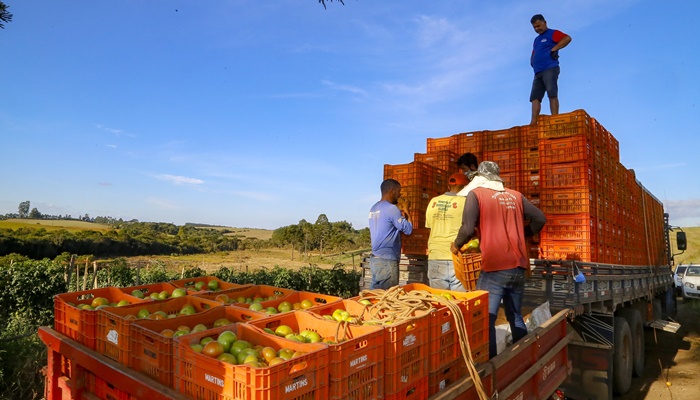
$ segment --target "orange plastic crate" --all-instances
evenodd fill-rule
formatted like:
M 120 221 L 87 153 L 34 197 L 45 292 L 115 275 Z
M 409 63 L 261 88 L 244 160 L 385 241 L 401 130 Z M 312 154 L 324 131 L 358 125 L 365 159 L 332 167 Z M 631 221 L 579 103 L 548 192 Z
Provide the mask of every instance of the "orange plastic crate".
M 149 302 L 147 300 L 143 300 L 124 293 L 116 288 L 108 287 L 103 288 L 59 294 L 54 296 L 54 329 L 84 345 L 92 350 L 96 349 L 97 325 L 97 310 L 82 310 L 75 307 L 78 305 L 91 303 L 95 297 L 105 297 L 113 303 L 117 303 L 122 300 L 127 300 L 133 304 Z
M 485 161 L 492 161 L 498 164 L 501 173 L 520 172 L 522 167 L 522 157 L 521 159 L 522 150 L 518 149 L 509 149 L 511 150 L 488 151 L 484 151 L 483 156 Z
M 463 359 L 457 359 L 452 362 L 433 372 L 429 373 L 428 378 L 428 396 L 434 395 L 445 389 L 446 387 L 462 378 L 467 374 L 466 366 Z
M 174 348 L 174 338 L 162 335 L 161 331 L 168 329 L 177 332 L 177 328 L 184 325 L 191 329 L 198 324 L 205 324 L 209 329 L 214 328 L 213 324 L 218 320 L 224 318 L 233 323 L 243 323 L 268 318 L 267 314 L 256 312 L 235 307 L 217 307 L 210 310 L 195 314 L 164 320 L 136 320 L 131 325 L 131 368 L 146 375 L 159 382 L 170 387 L 174 387 L 173 380 L 174 364 L 173 360 Z
M 456 163 L 458 156 L 456 153 L 450 150 L 438 150 L 440 151 L 425 153 L 414 153 L 414 161 L 422 162 L 435 167 L 445 170 L 445 171 L 456 170 L 458 169 Z
M 411 235 L 407 235 L 401 234 L 402 254 L 420 255 L 427 255 L 427 247 L 430 231 L 428 228 L 420 228 L 415 225 Z
M 177 287 L 182 287 L 187 289 L 189 293 L 204 293 L 208 292 L 223 293 L 227 293 L 231 291 L 235 291 L 239 289 L 248 287 L 251 285 L 243 285 L 224 281 L 214 276 L 205 276 L 201 277 L 196 277 L 170 281 L 169 283 Z M 220 284 L 217 291 L 210 291 L 206 285 L 209 282 L 215 280 Z M 195 285 L 199 282 L 204 282 L 205 286 L 201 290 L 197 291 Z
M 554 115 L 555 116 L 541 115 L 538 119 L 539 140 L 582 135 L 591 138 L 594 130 L 594 124 L 592 118 L 583 110 L 577 110 L 569 113 Z
M 85 371 L 85 390 L 89 393 L 95 395 L 98 399 L 117 400 L 137 400 L 137 398 L 107 382 L 90 372 Z
M 107 308 L 98 311 L 97 326 L 97 351 L 106 356 L 127 366 L 131 366 L 131 330 L 132 322 L 136 320 L 135 316 L 141 308 L 145 309 L 152 313 L 160 310 L 169 315 L 176 315 L 175 319 L 181 318 L 180 311 L 185 304 L 191 304 L 198 313 L 217 307 L 223 307 L 220 303 L 192 296 L 184 296 L 157 302 L 149 302 L 122 307 Z
M 384 397 L 387 400 L 420 400 L 428 398 L 428 375 L 406 386 L 401 390 L 395 393 L 386 393 Z
M 324 318 L 311 312 L 297 311 L 260 320 L 252 321 L 248 324 L 262 329 L 266 328 L 274 330 L 281 325 L 285 325 L 289 327 L 296 333 L 306 330 L 317 332 L 322 338 L 331 340 L 336 343 L 327 343 L 329 350 L 329 367 L 330 381 L 329 390 L 330 398 L 346 398 L 352 393 L 362 393 L 372 391 L 365 384 L 378 389 L 379 386 L 374 378 L 381 376 L 384 354 L 383 350 L 384 342 L 383 328 L 378 326 L 347 324 L 347 329 L 337 321 Z
M 538 196 L 541 191 L 540 180 L 540 175 L 539 171 L 533 170 L 524 170 L 521 175 L 520 185 L 520 189 L 521 193 L 526 195 L 531 194 L 538 194 Z
M 556 188 L 577 188 L 590 187 L 590 184 L 594 182 L 594 177 L 591 165 L 585 161 L 576 161 L 578 162 L 550 164 L 542 164 L 541 169 L 540 184 L 543 189 Z
M 231 292 L 212 292 L 197 294 L 194 296 L 214 301 L 218 301 L 223 304 L 216 298 L 221 295 L 226 295 L 230 300 L 229 304 L 235 305 L 241 299 L 249 299 L 253 300 L 258 299 L 281 299 L 286 297 L 291 294 L 296 292 L 295 290 L 266 285 L 246 285 L 246 286 Z
M 311 343 L 301 343 L 266 334 L 258 328 L 245 324 L 234 324 L 223 327 L 178 337 L 175 341 L 175 389 L 193 398 L 213 400 L 235 400 L 242 399 L 259 400 L 290 399 L 299 400 L 328 399 L 328 348 L 325 344 Z M 285 348 L 305 352 L 306 354 L 270 367 L 258 368 L 245 365 L 235 365 L 222 362 L 192 350 L 189 345 L 199 342 L 204 337 L 217 337 L 222 331 L 233 331 L 239 339 L 248 341 L 252 344 L 272 347 L 276 349 Z
M 160 293 L 163 291 L 167 291 L 171 296 L 173 292 L 177 287 L 167 282 L 158 282 L 160 283 L 145 284 L 119 288 L 123 293 L 131 295 L 134 290 L 140 290 L 144 295 L 144 300 L 151 300 L 150 295 L 153 293 Z
M 577 213 L 579 214 L 561 215 L 549 215 L 541 233 L 541 240 L 552 240 L 554 241 L 567 240 L 588 241 L 597 242 L 598 235 L 602 232 L 598 232 L 598 219 L 588 213 Z
M 481 253 L 461 253 L 461 266 L 457 263 L 455 263 L 455 274 L 458 280 L 461 282 L 465 289 L 469 291 L 476 290 L 476 285 L 481 269 L 481 262 L 482 258 Z
M 415 283 L 401 286 L 407 293 L 414 290 L 424 291 L 439 296 L 446 294 L 451 295 L 452 299 L 458 306 L 464 318 L 471 348 L 478 348 L 488 343 L 488 292 L 482 291 L 462 292 L 431 288 L 427 285 Z M 459 336 L 452 311 L 444 305 L 437 302 L 433 305 L 437 308 L 433 314 L 429 334 L 430 347 L 429 352 L 428 373 L 432 373 L 443 368 L 463 356 L 459 342 Z M 486 360 L 476 360 L 481 362 Z
M 473 132 L 468 132 L 456 134 L 452 136 L 453 139 L 456 143 L 454 152 L 456 153 L 458 157 L 465 153 L 471 153 L 476 155 L 479 160 L 481 160 L 481 154 L 483 147 L 483 131 L 475 131 Z
M 569 137 L 545 140 L 540 141 L 539 146 L 540 164 L 547 164 L 580 161 L 586 161 L 592 164 L 594 160 L 594 147 L 589 138 L 583 135 Z
M 513 127 L 513 128 L 494 131 L 483 131 L 483 138 L 484 144 L 483 149 L 485 160 L 487 160 L 486 153 L 489 152 L 502 150 L 521 149 L 521 140 L 520 127 Z
M 588 188 L 581 188 L 579 189 L 550 189 L 541 191 L 540 196 L 540 203 L 539 208 L 546 214 L 560 214 L 595 213 L 596 207 L 594 200 L 594 192 Z
M 415 161 L 410 163 L 393 165 L 385 164 L 384 167 L 384 179 L 388 179 L 391 178 L 397 180 L 402 186 L 423 185 L 430 187 L 433 187 L 432 178 L 432 172 L 435 167 L 418 161 Z
M 437 138 L 428 138 L 426 141 L 427 153 L 433 153 L 439 151 L 451 151 L 459 154 L 458 145 L 458 139 L 454 136 L 449 137 Z M 386 166 L 385 168 L 385 177 L 386 175 Z
M 525 126 L 520 126 L 521 144 L 522 148 L 528 149 L 529 148 L 537 148 L 539 140 L 539 132 L 537 126 L 531 126 L 527 125 Z
M 505 188 L 521 191 L 521 182 L 522 174 L 520 170 L 516 172 L 500 172 L 500 176 L 503 181 Z
M 418 314 L 414 319 L 401 323 L 384 326 L 385 363 L 384 386 L 386 395 L 399 393 L 427 376 L 427 368 L 430 345 L 428 336 L 432 317 L 430 313 Z
M 540 244 L 544 258 L 551 260 L 578 260 L 588 262 L 599 261 L 593 259 L 596 253 L 594 250 L 595 244 L 588 241 L 564 241 L 542 240 Z
M 537 147 L 532 148 L 527 148 L 522 151 L 522 172 L 529 172 L 534 171 L 538 172 L 540 167 L 539 151 Z

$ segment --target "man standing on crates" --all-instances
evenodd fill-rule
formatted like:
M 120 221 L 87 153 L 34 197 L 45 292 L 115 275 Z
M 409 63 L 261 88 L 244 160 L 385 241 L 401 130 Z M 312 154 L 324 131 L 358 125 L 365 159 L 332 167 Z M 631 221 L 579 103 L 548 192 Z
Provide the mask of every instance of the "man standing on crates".
M 431 199 L 426 211 L 426 228 L 431 229 L 428 241 L 428 274 L 429 283 L 432 288 L 459 291 L 465 291 L 464 287 L 456 276 L 450 246 L 456 237 L 461 225 L 464 206 L 466 198 L 457 194 L 469 181 L 465 174 L 457 172 L 451 175 L 448 180 L 449 191 Z
M 497 347 L 495 327 L 499 307 L 502 300 L 506 317 L 509 322 L 514 344 L 528 333 L 523 319 L 521 309 L 525 279 L 530 270 L 526 241 L 526 235 L 532 235 L 534 243 L 546 221 L 545 214 L 519 192 L 511 189 L 496 190 L 485 187 L 476 187 L 467 196 L 461 226 L 458 234 L 451 246 L 452 254 L 459 255 L 459 249 L 475 235 L 475 228 L 478 228 L 482 257 L 480 274 L 477 283 L 477 290 L 485 290 L 489 292 L 488 304 L 489 308 L 489 353 L 491 358 L 497 354 Z M 483 161 L 478 168 L 478 175 L 492 182 L 502 182 L 498 165 L 491 161 Z M 529 220 L 529 226 L 525 226 L 525 220 Z
M 571 41 L 571 37 L 560 31 L 547 28 L 547 22 L 541 14 L 536 14 L 531 19 L 531 23 L 535 31 L 538 35 L 534 40 L 530 63 L 534 71 L 534 77 L 530 97 L 530 101 L 532 105 L 532 112 L 531 125 L 535 125 L 541 110 L 541 103 L 546 92 L 549 99 L 551 115 L 557 115 L 559 112 L 558 85 L 557 81 L 560 72 L 558 51 L 568 45 Z
M 401 233 L 408 235 L 412 234 L 413 227 L 404 202 L 398 206 L 401 195 L 401 186 L 399 182 L 393 179 L 386 179 L 380 186 L 382 196 L 380 200 L 373 205 L 369 213 L 369 226 L 372 250 L 370 260 L 371 280 L 370 289 L 388 289 L 399 284 L 399 263 L 401 251 Z

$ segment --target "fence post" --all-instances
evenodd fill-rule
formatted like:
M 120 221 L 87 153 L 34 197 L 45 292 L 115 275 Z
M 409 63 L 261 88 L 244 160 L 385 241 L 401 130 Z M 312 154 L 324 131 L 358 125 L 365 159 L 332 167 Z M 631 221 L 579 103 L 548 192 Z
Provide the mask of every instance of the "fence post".
M 140 285 L 140 278 L 141 262 L 139 261 L 137 261 L 137 270 L 136 281 L 136 285 Z
M 97 261 L 93 261 L 93 289 L 97 288 L 98 283 L 97 270 Z
M 83 283 L 83 291 L 87 290 L 87 279 L 89 263 L 89 259 L 86 259 L 84 270 Z
M 75 259 L 75 255 L 71 255 L 71 257 L 69 263 L 66 268 L 64 275 L 64 279 L 66 286 L 66 291 L 68 291 L 70 286 L 70 284 L 72 277 L 72 272 L 74 264 Z

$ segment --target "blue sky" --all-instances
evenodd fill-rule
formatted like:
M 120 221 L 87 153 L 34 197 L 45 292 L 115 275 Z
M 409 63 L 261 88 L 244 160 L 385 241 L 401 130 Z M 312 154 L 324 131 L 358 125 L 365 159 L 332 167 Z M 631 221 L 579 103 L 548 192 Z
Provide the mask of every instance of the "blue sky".
M 529 92 L 532 78 L 529 57 L 535 34 L 528 20 L 535 13 L 545 14 L 549 27 L 569 33 L 574 41 L 561 52 L 560 100 L 562 113 L 583 108 L 619 139 L 621 164 L 636 171 L 638 179 L 665 204 L 673 225 L 700 226 L 700 164 L 697 160 L 700 131 L 700 55 L 694 42 L 700 35 L 700 1 L 504 1 L 346 0 L 345 5 L 330 2 L 326 10 L 315 0 L 141 1 L 72 1 L 4 0 L 15 17 L 0 33 L 0 214 L 17 212 L 19 203 L 28 199 L 41 213 L 100 216 L 184 224 L 190 222 L 272 229 L 325 215 L 332 221 L 348 220 L 357 230 L 367 226 L 367 211 L 378 198 L 384 164 L 411 163 L 414 153 L 425 153 L 427 137 L 445 137 L 460 132 L 503 129 L 530 122 Z

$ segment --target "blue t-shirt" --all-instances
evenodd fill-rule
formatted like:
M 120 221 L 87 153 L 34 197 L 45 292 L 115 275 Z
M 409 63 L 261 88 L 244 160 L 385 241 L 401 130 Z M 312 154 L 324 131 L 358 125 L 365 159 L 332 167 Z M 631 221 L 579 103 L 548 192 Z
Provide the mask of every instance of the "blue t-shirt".
M 398 261 L 400 259 L 401 247 L 401 240 L 400 233 L 411 235 L 413 227 L 411 223 L 403 217 L 401 212 L 396 205 L 392 204 L 385 200 L 382 200 L 373 205 L 369 213 L 369 226 L 372 248 L 372 255 L 376 257 Z
M 533 68 L 535 74 L 559 65 L 558 60 L 552 59 L 551 50 L 562 38 L 566 36 L 563 32 L 551 29 L 547 29 L 546 31 L 535 38 L 533 45 L 533 52 L 531 56 L 531 65 Z

